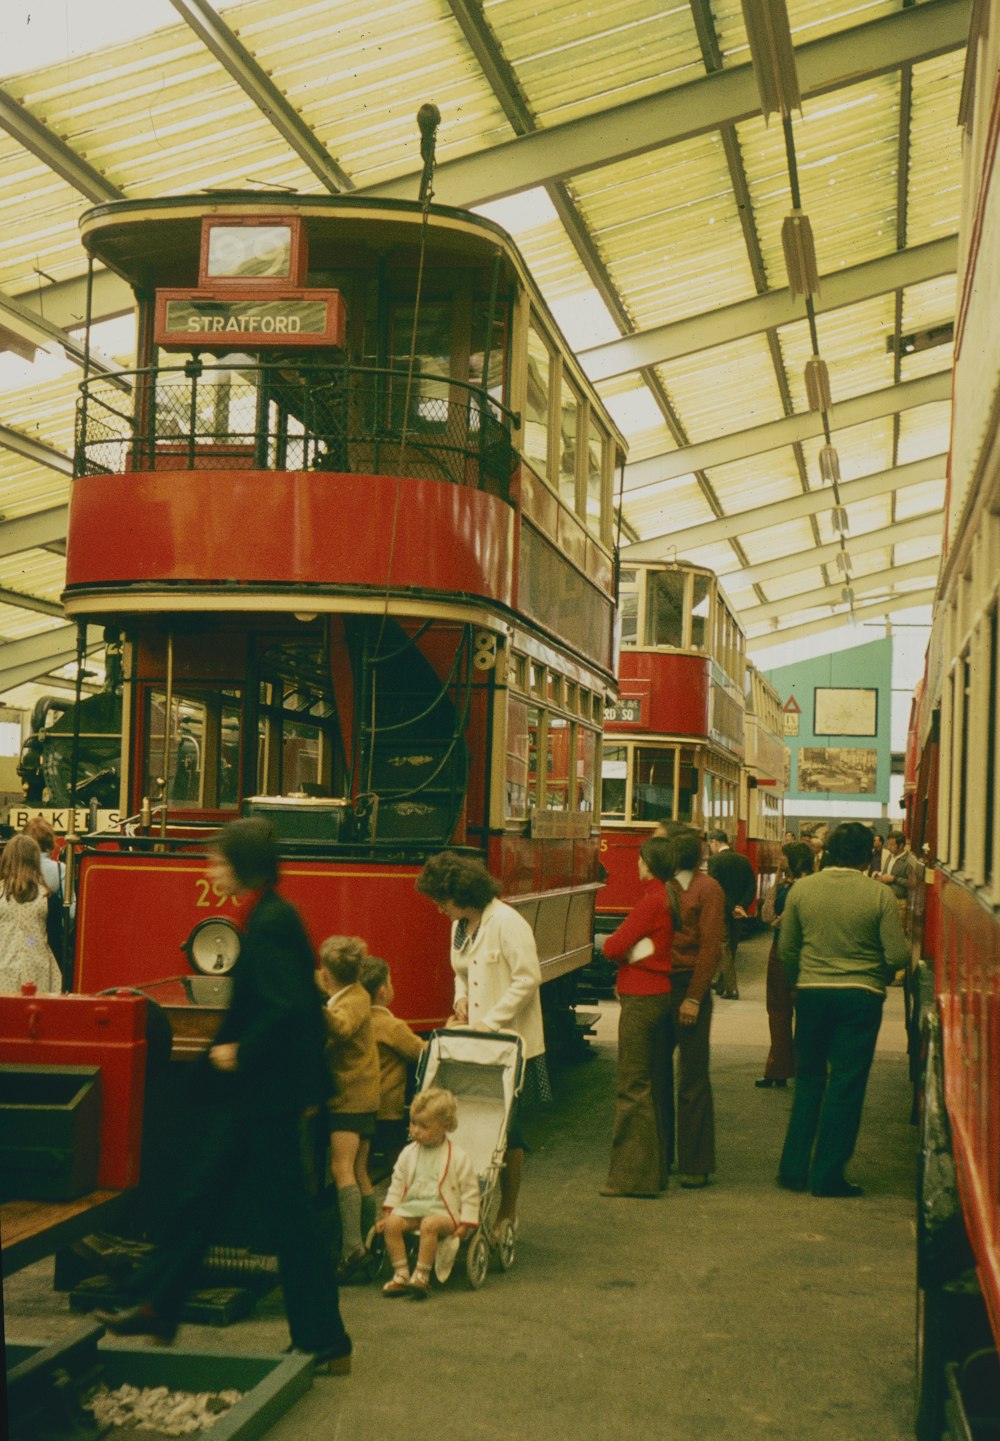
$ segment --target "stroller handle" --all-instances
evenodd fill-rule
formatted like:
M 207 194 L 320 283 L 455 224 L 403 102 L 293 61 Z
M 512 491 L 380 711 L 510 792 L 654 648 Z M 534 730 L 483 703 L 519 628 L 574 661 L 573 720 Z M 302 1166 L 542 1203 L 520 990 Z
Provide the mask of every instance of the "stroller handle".
M 440 1027 L 431 1032 L 429 1038 L 453 1036 L 499 1044 L 517 1041 L 518 1055 L 515 1082 L 515 1091 L 520 1093 L 523 1083 L 525 1066 L 522 1037 L 515 1031 L 496 1031 L 480 1029 L 471 1026 Z M 425 1049 L 418 1062 L 416 1076 L 418 1086 L 422 1081 L 426 1068 L 428 1051 Z

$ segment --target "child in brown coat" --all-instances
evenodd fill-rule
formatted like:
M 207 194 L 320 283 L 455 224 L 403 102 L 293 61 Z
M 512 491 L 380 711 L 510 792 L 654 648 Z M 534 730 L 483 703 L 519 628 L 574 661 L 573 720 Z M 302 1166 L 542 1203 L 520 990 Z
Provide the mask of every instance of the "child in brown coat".
M 407 1140 L 405 1115 L 407 1068 L 418 1060 L 427 1044 L 406 1023 L 391 1012 L 394 994 L 389 965 L 383 959 L 369 956 L 362 965 L 360 981 L 372 998 L 372 1021 L 380 1063 L 380 1091 L 375 1139 L 370 1148 L 383 1157 L 390 1171 Z M 370 1143 L 363 1139 L 362 1144 L 367 1156 Z
M 320 946 L 319 986 L 328 997 L 324 1012 L 328 1035 L 326 1054 L 332 1082 L 332 1096 L 328 1103 L 331 1149 L 331 1173 L 337 1191 L 342 1227 L 342 1258 L 339 1270 L 340 1279 L 346 1279 L 366 1263 L 369 1256 L 363 1242 L 363 1208 L 369 1211 L 373 1225 L 376 1204 L 366 1166 L 367 1143 L 362 1151 L 362 1139 L 369 1143 L 374 1133 L 379 1100 L 379 1060 L 372 1021 L 370 996 L 358 979 L 368 948 L 359 937 L 330 936 Z

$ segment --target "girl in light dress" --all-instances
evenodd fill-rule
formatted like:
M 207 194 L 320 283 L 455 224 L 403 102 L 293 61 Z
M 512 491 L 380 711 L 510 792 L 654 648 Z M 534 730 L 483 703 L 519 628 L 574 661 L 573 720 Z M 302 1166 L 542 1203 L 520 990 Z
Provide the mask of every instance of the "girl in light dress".
M 62 989 L 59 968 L 47 941 L 47 921 L 49 894 L 41 873 L 41 852 L 36 840 L 21 833 L 9 839 L 0 858 L 0 993 L 19 994 L 25 984 L 33 985 L 38 993 L 59 993 Z

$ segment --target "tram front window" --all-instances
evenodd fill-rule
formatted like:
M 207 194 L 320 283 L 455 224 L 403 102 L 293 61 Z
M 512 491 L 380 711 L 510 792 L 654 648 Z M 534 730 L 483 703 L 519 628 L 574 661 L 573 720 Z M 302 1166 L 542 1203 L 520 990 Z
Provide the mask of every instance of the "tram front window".
M 236 808 L 239 797 L 239 736 L 241 713 L 239 692 L 225 692 L 210 698 L 189 693 L 172 695 L 168 721 L 165 692 L 154 689 L 147 693 L 145 734 L 144 794 L 187 810 Z
M 627 750 L 626 746 L 605 745 L 603 749 L 602 762 L 602 815 L 614 819 L 625 820 L 627 773 Z
M 635 751 L 633 794 L 633 819 L 639 821 L 655 821 L 663 819 L 673 819 L 675 791 L 675 752 L 673 747 L 637 747 Z
M 686 573 L 674 571 L 652 572 L 648 578 L 648 587 L 646 611 L 646 633 L 645 643 L 649 645 L 680 647 L 683 643 L 683 608 Z

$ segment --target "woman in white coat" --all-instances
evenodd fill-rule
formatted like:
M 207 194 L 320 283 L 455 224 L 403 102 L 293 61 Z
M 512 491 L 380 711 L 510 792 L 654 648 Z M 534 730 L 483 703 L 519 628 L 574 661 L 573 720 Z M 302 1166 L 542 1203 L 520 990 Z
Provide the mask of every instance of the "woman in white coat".
M 452 923 L 451 962 L 455 977 L 454 1022 L 478 1029 L 513 1032 L 521 1036 L 526 1064 L 524 1089 L 508 1130 L 508 1146 L 501 1181 L 501 1206 L 498 1220 L 515 1222 L 525 1145 L 519 1119 L 524 1112 L 551 1099 L 544 1053 L 544 1039 L 539 995 L 541 976 L 534 936 L 530 926 L 516 910 L 498 898 L 500 887 L 479 859 L 446 851 L 428 860 L 416 882 L 416 889 L 429 897 Z

